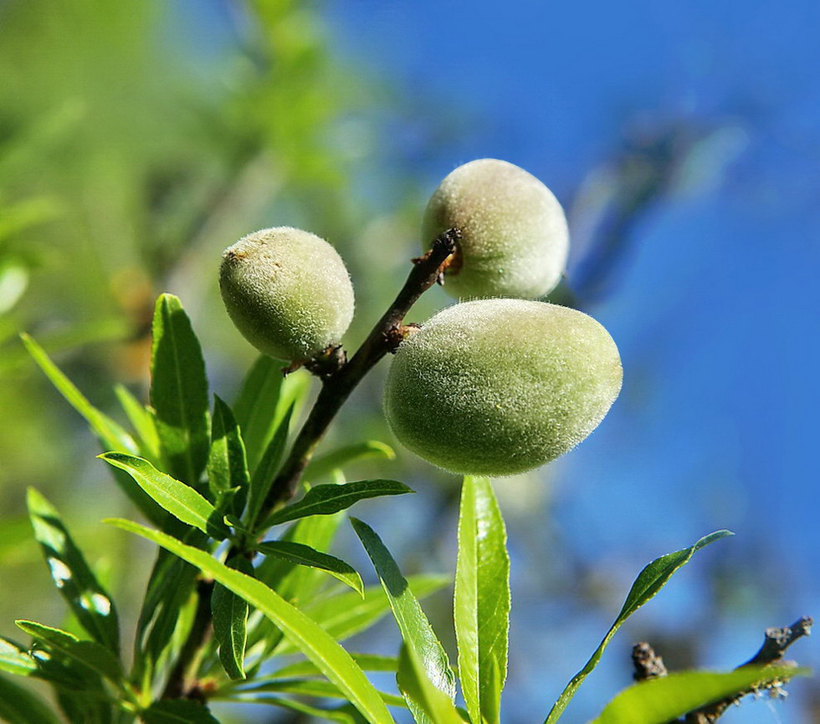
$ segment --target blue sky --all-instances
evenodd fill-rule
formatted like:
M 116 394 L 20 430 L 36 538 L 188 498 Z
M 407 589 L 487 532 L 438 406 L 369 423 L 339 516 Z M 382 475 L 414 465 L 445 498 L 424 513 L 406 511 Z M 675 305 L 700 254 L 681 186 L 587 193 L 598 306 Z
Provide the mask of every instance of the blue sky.
M 569 207 L 592 170 L 604 168 L 628 130 L 676 121 L 690 125 L 711 142 L 702 144 L 664 202 L 642 217 L 631 235 L 632 247 L 607 294 L 586 308 L 609 328 L 624 354 L 624 394 L 598 432 L 558 464 L 553 515 L 580 552 L 594 562 L 603 549 L 630 562 L 683 545 L 714 528 L 731 527 L 739 537 L 720 546 L 739 577 L 755 580 L 762 595 L 737 621 L 722 622 L 723 648 L 703 646 L 703 659 L 716 666 L 731 666 L 730 652 L 753 654 L 762 628 L 818 611 L 820 570 L 816 451 L 820 322 L 820 173 L 820 42 L 820 4 L 797 1 L 779 5 L 725 0 L 680 3 L 634 0 L 626 3 L 472 2 L 360 0 L 324 6 L 334 40 L 347 56 L 373 63 L 418 101 L 419 123 L 434 124 L 437 103 L 448 120 L 457 108 L 465 133 L 448 153 L 415 160 L 433 187 L 453 166 L 476 157 L 505 157 L 541 177 Z M 654 603 L 657 618 L 699 611 L 694 577 Z M 749 706 L 727 721 L 776 722 L 769 707 Z M 800 648 L 800 659 L 818 664 L 816 649 L 808 644 Z M 777 708 L 782 722 L 797 721 L 796 709 Z

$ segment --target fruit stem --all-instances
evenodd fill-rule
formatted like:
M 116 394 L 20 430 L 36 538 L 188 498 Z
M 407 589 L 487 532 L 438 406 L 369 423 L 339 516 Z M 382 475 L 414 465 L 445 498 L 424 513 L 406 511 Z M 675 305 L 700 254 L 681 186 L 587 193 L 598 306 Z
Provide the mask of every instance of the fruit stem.
M 390 352 L 394 352 L 403 337 L 401 330 L 403 319 L 420 296 L 438 281 L 445 265 L 455 252 L 460 233 L 458 229 L 449 229 L 434 240 L 430 250 L 423 256 L 413 260 L 414 266 L 395 300 L 378 322 L 352 358 L 335 372 L 324 379 L 321 391 L 287 458 L 274 482 L 264 503 L 261 518 L 263 530 L 265 520 L 276 507 L 290 499 L 294 494 L 304 471 L 316 448 L 336 414 L 354 389 L 379 360 Z

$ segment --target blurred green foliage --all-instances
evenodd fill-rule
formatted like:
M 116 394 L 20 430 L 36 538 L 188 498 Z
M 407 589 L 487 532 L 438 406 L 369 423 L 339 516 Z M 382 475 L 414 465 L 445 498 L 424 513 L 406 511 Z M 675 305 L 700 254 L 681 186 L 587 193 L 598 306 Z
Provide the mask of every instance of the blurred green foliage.
M 0 544 L 9 590 L 0 606 L 0 631 L 8 633 L 24 599 L 41 601 L 31 615 L 45 618 L 57 603 L 45 592 L 46 578 L 27 575 L 39 556 L 22 518 L 25 486 L 35 485 L 59 504 L 73 521 L 81 544 L 85 535 L 102 551 L 98 519 L 127 505 L 93 457 L 97 445 L 30 362 L 17 335 L 32 332 L 97 406 L 114 409 L 113 382 L 126 383 L 141 400 L 145 397 L 153 299 L 167 288 L 182 297 L 203 340 L 216 390 L 230 396 L 255 353 L 231 328 L 217 295 L 216 272 L 220 251 L 242 235 L 266 226 L 289 224 L 311 229 L 339 247 L 355 277 L 365 263 L 376 271 L 356 296 L 361 314 L 351 336 L 362 336 L 378 314 L 368 306 L 372 298 L 384 305 L 417 247 L 402 217 L 376 217 L 352 171 L 378 161 L 375 122 L 365 112 L 388 88 L 332 54 L 315 4 L 290 0 L 234 0 L 206 5 L 158 0 L 9 0 L 0 3 L 0 460 L 0 503 L 3 509 Z M 396 249 L 396 254 L 371 254 L 360 235 L 379 239 L 379 250 Z M 103 568 L 124 552 L 110 546 Z M 139 580 L 114 582 L 138 590 Z

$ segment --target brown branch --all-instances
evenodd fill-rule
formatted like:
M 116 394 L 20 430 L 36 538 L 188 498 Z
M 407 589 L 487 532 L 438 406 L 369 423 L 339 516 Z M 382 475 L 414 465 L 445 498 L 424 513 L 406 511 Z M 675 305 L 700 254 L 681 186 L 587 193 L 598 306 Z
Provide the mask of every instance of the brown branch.
M 437 282 L 444 266 L 456 249 L 456 243 L 460 235 L 457 229 L 450 229 L 435 240 L 429 252 L 414 261 L 414 266 L 407 280 L 391 306 L 374 327 L 359 349 L 348 362 L 340 365 L 336 371 L 323 376 L 323 385 L 314 407 L 296 439 L 288 457 L 272 485 L 264 504 L 259 520 L 263 522 L 272 510 L 292 497 L 304 471 L 316 448 L 336 414 L 351 393 L 363 378 L 382 357 L 396 349 L 404 335 L 403 319 L 420 296 Z
M 798 639 L 810 634 L 813 621 L 812 617 L 802 617 L 790 626 L 778 628 L 773 627 L 766 630 L 764 642 L 759 651 L 748 661 L 737 668 L 766 666 L 776 664 L 789 665 L 782 660 L 786 650 Z M 667 672 L 662 660 L 646 642 L 640 642 L 633 647 L 632 656 L 635 680 L 639 681 L 666 676 Z M 757 692 L 760 688 L 751 688 L 686 714 L 682 719 L 671 724 L 714 724 L 728 709 L 746 695 Z M 766 686 L 776 692 L 778 688 L 776 684 Z
M 633 677 L 635 681 L 642 681 L 654 678 L 658 678 L 666 676 L 668 672 L 661 657 L 657 655 L 651 646 L 645 642 L 640 642 L 633 647 L 632 654 L 633 667 L 634 667 Z
M 341 347 L 328 348 L 323 355 L 305 366 L 322 379 L 322 389 L 282 468 L 265 500 L 258 520 L 262 523 L 277 506 L 291 498 L 316 447 L 338 411 L 353 390 L 374 365 L 388 353 L 394 351 L 411 328 L 402 326 L 403 318 L 422 294 L 437 282 L 454 250 L 460 234 L 457 229 L 450 229 L 435 240 L 429 252 L 422 257 L 413 260 L 414 266 L 398 296 L 370 333 L 352 359 L 347 361 Z M 214 582 L 200 579 L 197 590 L 198 602 L 193 625 L 165 688 L 162 698 L 198 698 L 202 696 L 198 683 L 194 679 L 200 656 L 212 634 L 211 598 Z M 240 546 L 233 546 L 227 557 L 243 553 Z

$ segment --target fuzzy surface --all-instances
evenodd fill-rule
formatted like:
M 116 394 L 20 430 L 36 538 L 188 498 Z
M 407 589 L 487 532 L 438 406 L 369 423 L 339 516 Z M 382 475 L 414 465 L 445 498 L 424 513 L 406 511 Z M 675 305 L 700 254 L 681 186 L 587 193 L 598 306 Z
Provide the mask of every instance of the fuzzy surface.
M 338 343 L 352 320 L 354 309 L 354 294 L 348 272 L 341 258 L 331 245 L 312 233 L 288 227 L 279 227 L 258 231 L 242 238 L 223 253 L 220 271 L 220 288 L 226 308 L 234 324 L 248 341 L 261 352 L 277 359 L 290 361 L 307 359 L 332 344 Z
M 427 249 L 436 237 L 451 227 L 458 227 L 462 233 L 460 244 L 461 264 L 448 272 L 444 289 L 455 298 L 500 297 L 534 299 L 544 296 L 557 285 L 565 268 L 569 244 L 567 223 L 562 207 L 550 190 L 539 180 L 518 166 L 497 159 L 479 159 L 458 167 L 443 180 L 428 203 L 422 227 L 423 243 Z
M 571 450 L 597 427 L 620 392 L 623 373 L 617 347 L 605 328 L 589 316 L 572 309 L 536 301 L 495 299 L 460 303 L 443 310 L 401 344 L 392 363 L 385 388 L 384 409 L 390 426 L 399 441 L 413 452 L 437 466 L 455 473 L 505 476 L 535 468 Z

